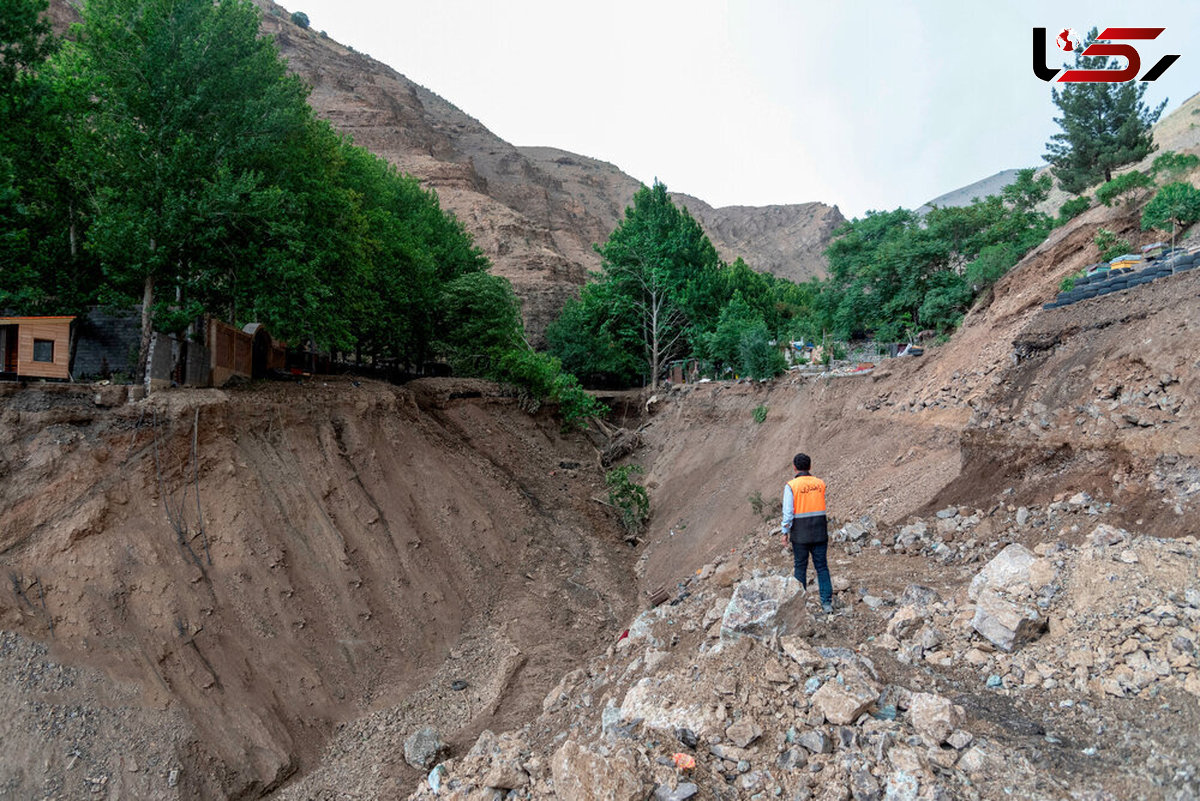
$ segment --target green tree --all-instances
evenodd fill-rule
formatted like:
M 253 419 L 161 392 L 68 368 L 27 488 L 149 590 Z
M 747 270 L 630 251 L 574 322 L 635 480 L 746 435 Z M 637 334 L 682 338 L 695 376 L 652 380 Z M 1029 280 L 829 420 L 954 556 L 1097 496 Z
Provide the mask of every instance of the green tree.
M 719 371 L 729 367 L 741 373 L 747 372 L 743 366 L 742 343 L 744 334 L 752 329 L 760 328 L 765 332 L 766 328 L 761 313 L 752 308 L 739 291 L 735 291 L 728 304 L 723 307 L 714 330 L 704 336 L 702 355 L 713 362 Z
M 95 288 L 96 281 L 89 261 L 78 252 L 82 224 L 79 198 L 66 182 L 60 164 L 67 139 L 62 99 L 57 80 L 45 63 L 59 46 L 41 14 L 47 9 L 44 0 L 0 0 L 0 307 L 34 313 L 66 313 L 80 310 L 83 298 Z
M 1164 186 L 1145 207 L 1142 218 L 1142 229 L 1147 230 L 1153 228 L 1164 230 L 1170 224 L 1173 244 L 1176 231 L 1200 220 L 1200 190 L 1186 182 L 1176 182 Z
M 1029 213 L 1040 203 L 1047 198 L 1052 187 L 1052 183 L 1048 174 L 1035 178 L 1035 169 L 1027 168 L 1019 171 L 1013 182 L 1003 187 L 1000 196 L 1002 201 L 1010 208 L 1020 213 Z
M 720 265 L 715 249 L 699 225 L 686 210 L 675 205 L 663 184 L 656 182 L 652 188 L 643 187 L 635 194 L 632 205 L 605 244 L 597 248 L 602 258 L 604 280 L 613 282 L 640 336 L 641 352 L 651 386 L 657 387 L 660 376 L 668 362 L 686 351 L 689 322 L 689 303 L 706 294 L 697 290 L 706 273 L 716 271 Z
M 955 326 L 975 295 L 993 284 L 1046 236 L 1052 226 L 1051 218 L 1035 209 L 1046 198 L 1051 184 L 1047 175 L 1036 179 L 1034 169 L 1025 169 L 998 194 L 979 199 L 964 207 L 933 208 L 923 218 L 903 208 L 890 212 L 872 212 L 841 227 L 826 252 L 830 265 L 830 281 L 821 288 L 821 301 L 804 304 L 804 315 L 810 320 L 820 320 L 838 339 L 873 334 L 886 341 L 898 341 L 911 325 L 945 330 Z
M 786 362 L 778 347 L 773 343 L 765 323 L 759 321 L 742 330 L 739 342 L 740 365 L 743 372 L 755 380 L 773 378 L 786 370 Z
M 615 284 L 604 280 L 602 274 L 596 274 L 593 282 L 584 287 L 579 298 L 568 300 L 558 318 L 547 327 L 546 336 L 549 351 L 560 359 L 564 369 L 578 376 L 589 386 L 625 387 L 638 384 L 646 369 L 641 356 L 640 336 L 630 300 L 623 295 Z
M 815 335 L 825 324 L 830 306 L 817 280 L 802 286 L 755 271 L 739 257 L 730 265 L 722 264 L 707 236 L 687 211 L 674 205 L 662 183 L 640 189 L 621 223 L 604 245 L 596 248 L 603 257 L 602 269 L 546 330 L 550 351 L 589 386 L 628 386 L 640 378 L 655 386 L 670 360 L 690 356 L 714 361 L 718 368 L 730 367 L 741 374 L 774 375 L 782 368 L 779 354 L 767 343 L 786 334 Z
M 523 345 L 519 303 L 507 279 L 484 272 L 470 272 L 443 284 L 439 301 L 440 332 L 437 349 L 461 374 L 485 375 L 505 353 Z
M 1166 100 L 1152 110 L 1142 102 L 1148 83 L 1127 80 L 1121 83 L 1103 82 L 1078 82 L 1063 84 L 1063 89 L 1052 88 L 1052 98 L 1062 115 L 1053 119 L 1061 129 L 1047 144 L 1044 160 L 1053 165 L 1052 171 L 1065 191 L 1076 194 L 1101 181 L 1111 181 L 1114 168 L 1142 159 L 1154 149 L 1150 127 L 1158 120 L 1166 104 Z M 1084 57 L 1080 48 L 1075 55 L 1075 67 L 1081 69 L 1102 69 L 1123 66 L 1114 58 L 1110 64 L 1105 57 Z M 1098 30 L 1093 28 L 1083 49 L 1097 40 Z
M 976 258 L 967 265 L 965 272 L 966 281 L 972 290 L 977 292 L 994 284 L 1020 260 L 1022 253 L 1017 245 L 1010 243 L 999 243 L 985 246 Z
M 288 199 L 275 182 L 284 145 L 305 134 L 311 114 L 302 84 L 289 74 L 271 42 L 258 36 L 259 14 L 247 0 L 92 0 L 84 8 L 77 43 L 63 51 L 62 71 L 80 76 L 73 168 L 95 203 L 89 244 L 100 259 L 111 287 L 130 296 L 142 295 L 142 337 L 137 370 L 143 374 L 155 313 L 181 304 L 189 312 L 199 301 L 186 295 L 198 288 L 221 283 L 243 263 L 266 256 L 286 259 L 293 255 L 285 248 L 262 249 L 263 239 L 286 221 Z

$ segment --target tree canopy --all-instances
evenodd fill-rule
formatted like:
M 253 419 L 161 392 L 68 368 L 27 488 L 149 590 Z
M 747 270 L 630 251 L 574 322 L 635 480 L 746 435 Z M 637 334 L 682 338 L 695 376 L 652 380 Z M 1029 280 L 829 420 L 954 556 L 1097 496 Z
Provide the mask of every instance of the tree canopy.
M 524 339 L 518 302 L 508 282 L 487 272 L 490 265 L 458 220 L 441 208 L 436 194 L 314 117 L 304 85 L 288 72 L 272 41 L 259 35 L 259 11 L 247 0 L 88 0 L 71 40 L 59 46 L 40 19 L 45 0 L 0 0 L 0 309 L 23 313 L 80 313 L 93 304 L 143 305 L 142 367 L 151 329 L 182 334 L 202 312 L 237 324 L 264 322 L 276 337 L 367 357 L 375 363 L 413 372 L 432 360 L 448 361 L 459 372 L 520 384 L 532 397 L 558 400 L 569 417 L 594 413 L 598 408 L 552 358 L 532 353 Z
M 1200 190 L 1186 182 L 1174 182 L 1163 187 L 1143 209 L 1142 224 L 1143 229 L 1155 228 L 1166 231 L 1169 225 L 1173 237 L 1178 230 L 1200 220 Z
M 723 263 L 695 218 L 672 201 L 665 186 L 657 181 L 652 187 L 642 187 L 609 239 L 597 248 L 602 257 L 602 269 L 582 291 L 579 299 L 570 301 L 546 332 L 551 352 L 562 361 L 564 367 L 594 385 L 626 386 L 643 382 L 655 387 L 672 360 L 690 357 L 709 361 L 717 368 L 766 377 L 784 369 L 771 340 L 811 303 L 812 291 L 755 271 L 739 259 L 729 266 Z
M 909 327 L 945 331 L 955 326 L 975 296 L 992 285 L 1051 229 L 1049 218 L 1033 209 L 1049 192 L 1049 177 L 1035 179 L 1033 169 L 1026 169 L 997 195 L 975 200 L 970 206 L 931 209 L 923 218 L 910 211 L 872 212 L 843 226 L 826 252 L 830 263 L 830 282 L 824 291 L 828 325 L 839 338 L 870 334 L 886 341 L 900 341 Z

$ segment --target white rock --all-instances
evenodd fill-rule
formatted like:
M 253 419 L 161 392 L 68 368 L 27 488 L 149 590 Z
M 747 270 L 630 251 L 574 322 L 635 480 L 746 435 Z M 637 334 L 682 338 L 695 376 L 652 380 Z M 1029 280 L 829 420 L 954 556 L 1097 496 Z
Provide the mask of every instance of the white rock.
M 645 726 L 651 729 L 673 733 L 676 729 L 687 728 L 701 736 L 722 730 L 715 712 L 708 707 L 706 700 L 694 699 L 690 704 L 683 701 L 689 697 L 686 689 L 675 682 L 653 677 L 646 677 L 637 682 L 627 691 L 620 708 L 620 719 L 628 722 L 642 717 Z
M 908 712 L 910 721 L 917 732 L 938 745 L 947 741 L 953 732 L 962 725 L 964 716 L 962 708 L 954 705 L 949 699 L 939 695 L 928 693 L 914 693 L 911 698 Z
M 1038 637 L 1046 629 L 1046 621 L 1035 607 L 1023 604 L 1018 604 L 1002 596 L 994 590 L 986 589 L 979 596 L 972 625 L 976 631 L 1002 650 L 1009 651 L 1022 644 Z
M 1022 545 L 1014 543 L 1006 547 L 989 562 L 973 579 L 968 589 L 968 598 L 976 601 L 984 588 L 1001 589 L 1008 589 L 1021 585 L 1028 585 L 1035 593 L 1054 580 L 1055 572 L 1052 563 L 1045 559 L 1041 559 Z
M 835 681 L 828 681 L 812 695 L 813 706 L 824 714 L 827 720 L 836 725 L 846 725 L 852 723 L 878 700 L 878 693 L 870 687 L 852 681 L 842 685 Z
M 801 585 L 793 576 L 774 576 L 746 579 L 738 584 L 725 610 L 722 620 L 722 637 L 733 638 L 744 635 L 763 637 L 778 629 L 783 622 L 780 613 L 786 607 L 789 613 L 803 614 L 803 604 L 787 604 L 801 592 Z
M 635 754 L 627 748 L 607 757 L 578 744 L 573 740 L 567 740 L 551 757 L 551 771 L 555 784 L 555 794 L 560 798 L 568 798 L 580 801 L 644 801 L 648 794 L 648 789 L 638 777 L 638 766 Z

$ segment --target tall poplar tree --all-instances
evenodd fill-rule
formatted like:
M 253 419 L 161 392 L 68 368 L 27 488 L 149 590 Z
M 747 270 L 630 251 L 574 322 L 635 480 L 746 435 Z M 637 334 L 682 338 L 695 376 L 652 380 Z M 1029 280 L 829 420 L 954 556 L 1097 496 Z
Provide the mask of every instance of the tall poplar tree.
M 296 138 L 306 136 L 311 115 L 302 83 L 288 74 L 271 41 L 258 36 L 259 12 L 246 0 L 89 0 L 83 10 L 78 42 L 64 52 L 61 73 L 77 75 L 78 116 L 74 121 L 74 171 L 88 190 L 94 206 L 89 243 L 101 261 L 108 284 L 130 296 L 141 295 L 143 309 L 138 374 L 143 376 L 154 316 L 172 306 L 184 313 L 202 308 L 191 296 L 225 280 L 238 261 L 263 254 L 260 237 L 281 217 L 286 199 L 276 183 L 280 149 Z

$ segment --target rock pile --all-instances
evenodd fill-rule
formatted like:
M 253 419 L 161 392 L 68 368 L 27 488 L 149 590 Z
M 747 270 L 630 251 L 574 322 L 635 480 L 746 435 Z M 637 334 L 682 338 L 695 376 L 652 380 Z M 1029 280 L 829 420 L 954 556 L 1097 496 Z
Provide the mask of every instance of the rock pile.
M 851 582 L 838 575 L 837 614 L 829 618 L 778 566 L 779 556 L 760 538 L 734 560 L 708 566 L 677 587 L 673 601 L 642 613 L 602 658 L 566 677 L 545 699 L 542 717 L 518 731 L 498 736 L 485 732 L 465 756 L 446 761 L 411 795 L 411 799 L 689 799 L 930 799 L 1011 797 L 1120 797 L 1098 795 L 1097 780 L 1077 775 L 1075 759 L 1094 759 L 1105 767 L 1091 771 L 1131 795 L 1187 798 L 1200 791 L 1196 770 L 1197 738 L 1140 744 L 1110 725 L 1116 703 L 1166 704 L 1189 720 L 1200 718 L 1197 648 L 1200 643 L 1200 551 L 1194 538 L 1166 540 L 1140 536 L 1100 523 L 1079 544 L 1008 545 L 963 573 L 961 583 L 941 590 L 916 584 L 853 595 Z M 900 530 L 887 546 L 868 521 L 845 526 L 840 540 L 879 550 L 873 558 L 903 559 L 911 546 L 923 553 L 938 535 L 970 535 L 988 518 L 981 511 L 953 509 Z M 1059 501 L 1061 508 L 1018 508 L 1005 524 L 1020 528 L 1065 513 L 1088 516 L 1090 498 Z M 1104 763 L 1104 754 L 1123 747 L 1124 763 Z M 1123 598 L 1106 591 L 1111 585 L 1130 588 Z

